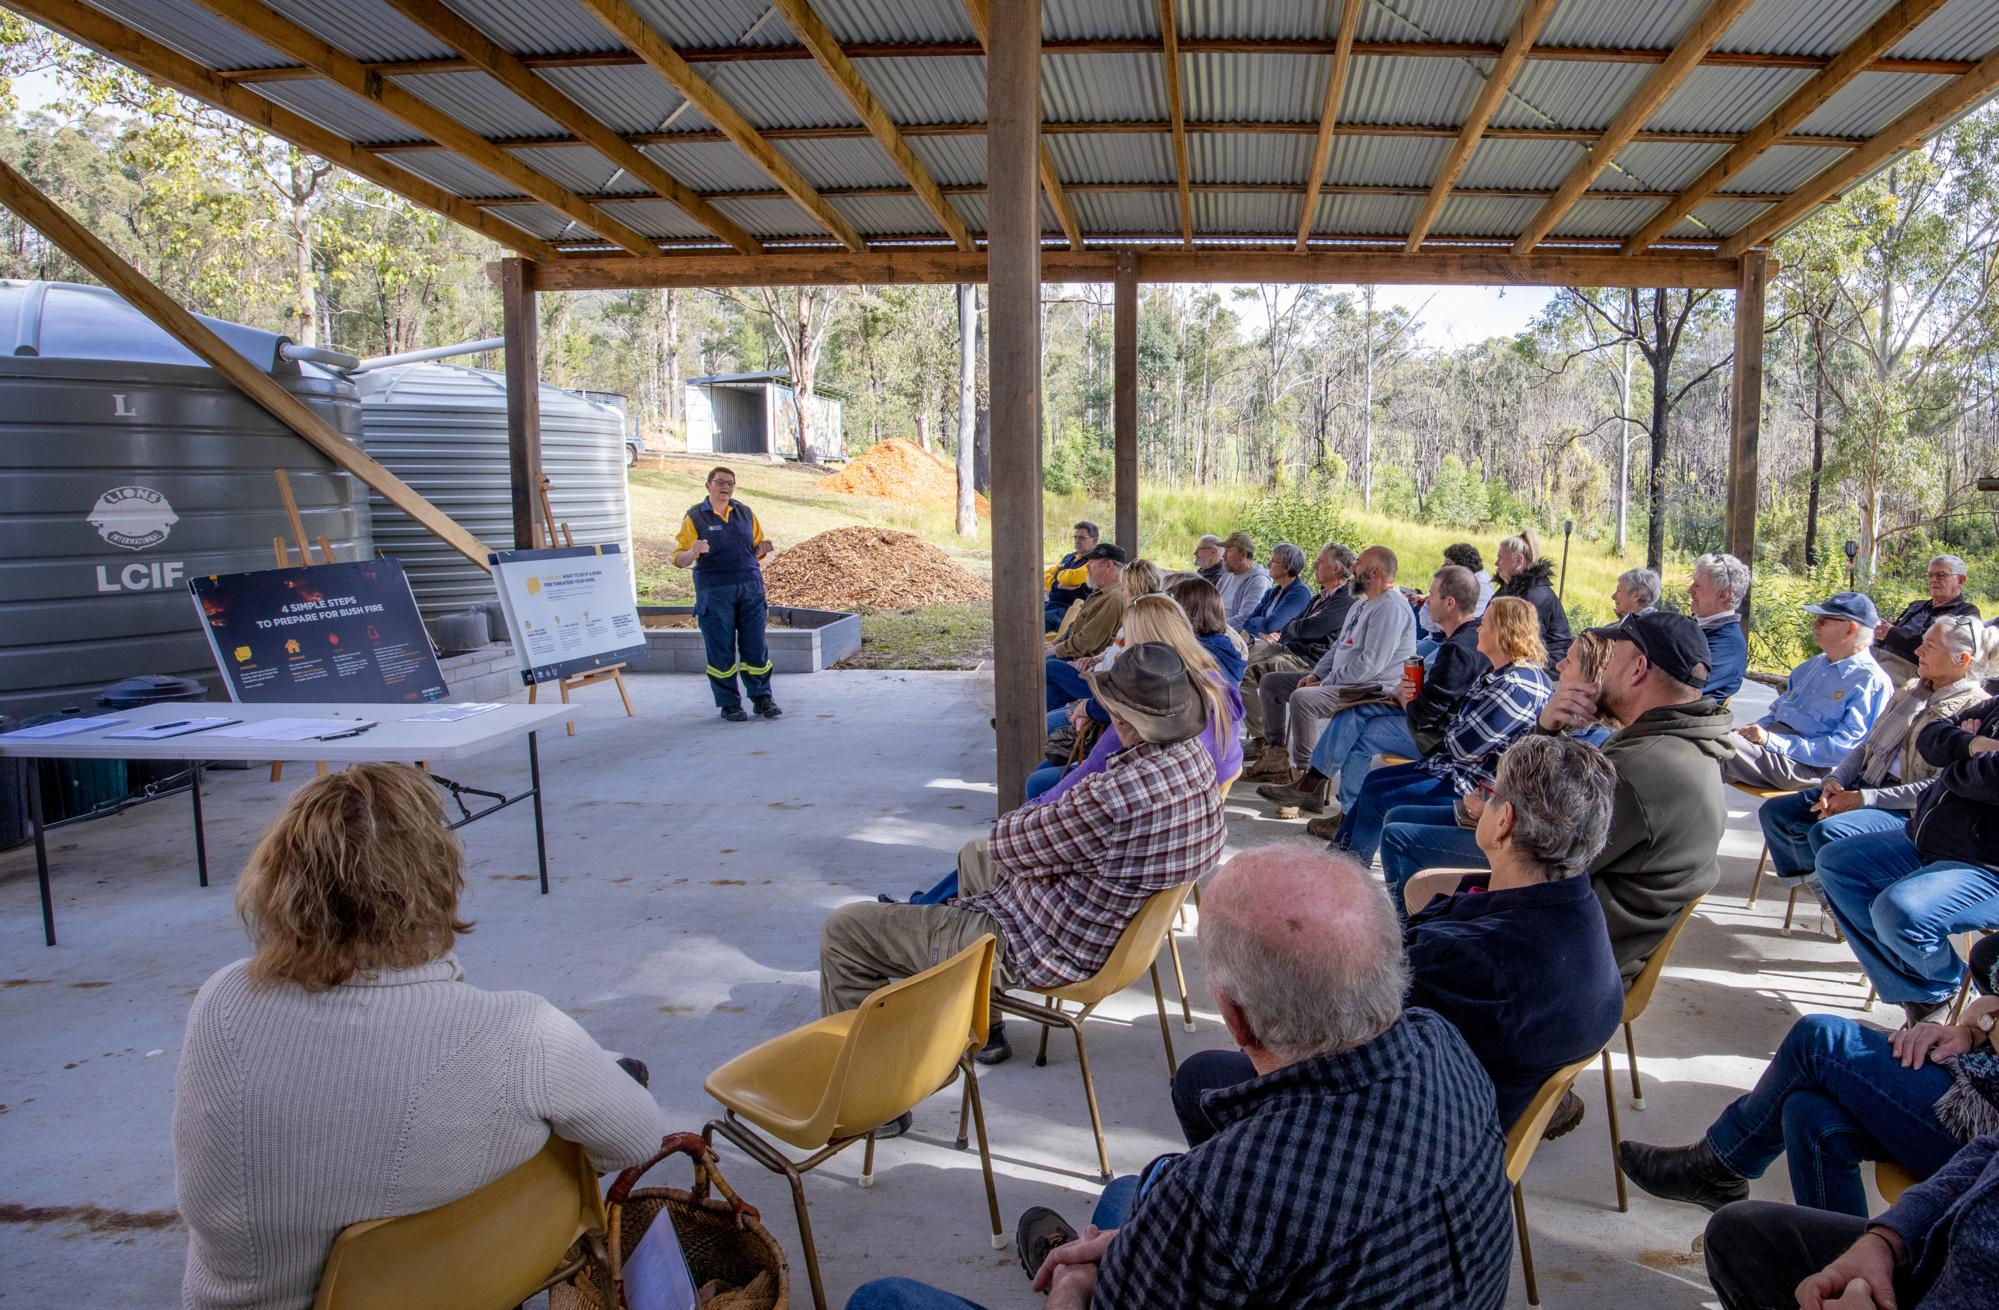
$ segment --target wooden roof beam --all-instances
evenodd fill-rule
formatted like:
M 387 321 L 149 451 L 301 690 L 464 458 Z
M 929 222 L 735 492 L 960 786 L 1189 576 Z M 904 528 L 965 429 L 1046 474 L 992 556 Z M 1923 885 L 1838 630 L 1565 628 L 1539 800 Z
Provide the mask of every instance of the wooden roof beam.
M 439 0 L 388 0 L 391 5 L 410 20 L 465 55 L 467 59 L 540 112 L 560 124 L 662 198 L 668 200 L 742 254 L 755 254 L 761 249 L 757 240 L 698 194 L 552 84 L 542 78 Z
M 1184 246 L 1193 247 L 1193 228 L 1189 161 L 1187 145 L 1183 93 L 1181 83 L 1177 26 L 1176 0 L 1157 0 L 1162 37 L 1161 52 L 1170 120 L 1171 142 L 1178 189 L 1178 206 Z
M 1367 0 L 1343 0 L 1333 55 L 1323 99 L 1296 237 L 1296 249 L 1301 253 L 1306 250 L 1333 142 L 1338 113 L 1350 67 L 1358 20 Z
M 1406 249 L 1411 253 L 1418 251 L 1471 158 L 1473 152 L 1534 41 L 1559 0 L 1528 0 L 1513 32 L 1487 77 L 1408 235 Z
M 1305 193 L 1304 183 L 1196 183 L 1188 185 L 1193 194 L 1257 194 L 1299 196 Z M 1073 183 L 1069 189 L 1076 194 L 1147 194 L 1178 191 L 1176 181 Z M 1320 189 L 1323 195 L 1422 197 L 1431 193 L 1429 187 L 1376 184 L 1327 184 Z M 1460 197 L 1544 200 L 1556 193 L 1546 188 L 1458 187 L 1449 194 Z M 820 193 L 830 198 L 909 198 L 916 193 L 906 185 L 826 187 Z M 1591 200 L 1659 203 L 1674 198 L 1670 191 L 1593 189 L 1584 194 Z M 786 194 L 775 187 L 706 191 L 702 198 L 711 201 L 750 201 L 783 200 Z M 1729 192 L 1727 199 L 1755 203 L 1776 204 L 1788 198 L 1788 192 Z M 541 203 L 525 196 L 475 197 L 470 203 L 491 207 L 515 207 Z M 985 183 L 940 185 L 939 189 L 944 196 L 985 195 L 989 188 Z M 632 193 L 586 193 L 582 198 L 597 204 L 637 198 Z M 1403 244 L 1403 237 L 1384 234 L 1381 239 Z
M 1514 253 L 1524 255 L 1545 239 L 1592 182 L 1637 133 L 1648 119 L 1692 71 L 1753 0 L 1713 0 L 1670 56 L 1644 82 L 1609 127 L 1568 176 L 1556 194 L 1536 213 L 1514 246 Z
M 290 57 L 315 68 L 332 81 L 498 177 L 560 210 L 587 228 L 637 255 L 652 255 L 658 248 L 639 232 L 577 198 L 572 192 L 532 169 L 440 111 L 396 85 L 368 72 L 358 61 L 255 0 L 195 0 L 223 20 Z
M 832 207 L 780 152 L 775 151 L 759 131 L 676 51 L 624 0 L 579 0 L 580 4 L 707 117 L 819 223 L 851 250 L 862 250 L 866 244 L 850 223 Z
M 1057 219 L 1072 250 L 1082 251 L 1083 240 L 1051 151 L 1043 139 L 1039 144 L 1039 169 L 1042 191 Z M 989 0 L 964 0 L 965 11 L 983 53 L 989 27 Z M 917 135 L 916 131 L 906 128 L 905 135 Z
M 542 239 L 489 215 L 474 204 L 380 159 L 376 154 L 244 88 L 232 84 L 188 58 L 95 9 L 72 0 L 9 0 L 10 7 L 47 28 L 140 72 L 156 82 L 336 164 L 357 176 L 533 259 L 547 259 L 555 249 Z
M 904 139 L 896 123 L 806 0 L 772 0 L 773 6 L 807 48 L 858 115 L 873 137 L 913 188 L 914 193 L 944 231 L 962 251 L 975 249 L 972 238 L 962 219 Z
M 1999 47 L 1995 49 L 1968 72 L 1944 85 L 1895 120 L 1882 132 L 1814 178 L 1780 204 L 1750 222 L 1721 245 L 1717 253 L 1726 259 L 1736 259 L 1755 246 L 1763 245 L 1837 193 L 1869 176 L 1902 153 L 1917 147 L 1936 130 L 1977 105 L 1999 87 Z
M 1836 93 L 1942 6 L 1946 0 L 1900 0 L 1844 51 L 1810 79 L 1720 159 L 1648 221 L 1623 247 L 1626 254 L 1640 254 L 1765 152 L 1771 145 L 1805 120 Z

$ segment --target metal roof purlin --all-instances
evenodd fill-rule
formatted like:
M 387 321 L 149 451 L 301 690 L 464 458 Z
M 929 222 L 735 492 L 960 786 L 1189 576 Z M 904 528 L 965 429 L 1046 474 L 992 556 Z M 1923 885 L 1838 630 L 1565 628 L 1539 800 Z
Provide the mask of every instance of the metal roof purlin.
M 1162 37 L 1162 57 L 1171 126 L 1173 152 L 1178 190 L 1178 204 L 1184 246 L 1191 250 L 1193 246 L 1193 226 L 1188 155 L 1186 141 L 1184 100 L 1178 46 L 1176 0 L 1159 0 L 1159 14 Z
M 1635 233 L 1623 249 L 1625 254 L 1640 254 L 1655 240 L 1663 236 L 1792 129 L 1802 123 L 1829 98 L 1940 8 L 1947 0 L 1901 0 L 1828 65 L 1812 77 L 1750 133 Z
M 1296 248 L 1301 254 L 1305 251 L 1316 214 L 1318 198 L 1333 145 L 1333 132 L 1351 64 L 1354 39 L 1362 9 L 1368 0 L 1343 0 L 1332 62 L 1325 90 L 1296 238 Z
M 1597 176 L 1633 138 L 1649 118 L 1750 4 L 1753 0 L 1714 0 L 1664 63 L 1649 76 L 1597 142 L 1569 175 L 1555 197 L 1547 202 L 1515 243 L 1514 253 L 1525 256 L 1547 236 Z
M 864 250 L 865 240 L 782 155 L 775 151 L 742 114 L 623 0 L 577 0 L 580 4 L 706 115 L 729 140 L 746 153 L 821 225 L 852 250 Z
M 1052 153 L 1045 139 L 1039 142 L 1040 174 L 1043 192 L 1055 214 L 1071 249 L 1078 251 L 1083 250 L 1083 240 Z M 989 8 L 987 0 L 963 0 L 966 15 L 983 51 L 989 24 Z
M 671 202 L 743 254 L 756 254 L 762 249 L 756 239 L 635 146 L 629 144 L 577 102 L 541 78 L 439 0 L 387 0 L 394 8 L 466 57 L 528 103 L 575 134 L 664 199 Z

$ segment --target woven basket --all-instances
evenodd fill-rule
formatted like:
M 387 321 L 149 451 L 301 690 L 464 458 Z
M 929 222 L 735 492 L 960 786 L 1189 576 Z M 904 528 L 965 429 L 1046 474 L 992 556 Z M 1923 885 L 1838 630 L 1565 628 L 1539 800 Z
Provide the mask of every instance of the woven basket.
M 712 1153 L 698 1134 L 678 1132 L 663 1139 L 660 1151 L 651 1159 L 620 1174 L 608 1192 L 608 1265 L 595 1258 L 569 1281 L 550 1289 L 550 1310 L 625 1310 L 623 1263 L 652 1224 L 664 1213 L 674 1225 L 696 1288 L 719 1282 L 718 1295 L 703 1304 L 716 1310 L 789 1310 L 789 1272 L 782 1249 L 761 1222 L 758 1210 L 740 1199 L 722 1176 Z M 694 1162 L 693 1190 L 635 1186 L 645 1173 L 675 1154 L 687 1154 Z M 709 1196 L 710 1182 L 725 1200 Z

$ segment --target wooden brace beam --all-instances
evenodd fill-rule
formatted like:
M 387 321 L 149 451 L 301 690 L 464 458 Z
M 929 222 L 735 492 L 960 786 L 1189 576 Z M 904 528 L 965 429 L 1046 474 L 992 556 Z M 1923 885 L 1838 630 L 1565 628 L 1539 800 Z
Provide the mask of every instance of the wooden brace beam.
M 1181 83 L 1177 26 L 1176 0 L 1159 0 L 1159 10 L 1165 91 L 1169 107 L 1174 165 L 1178 191 L 1178 203 L 1183 243 L 1190 251 L 1193 246 L 1193 225 L 1183 92 Z
M 1350 67 L 1355 34 L 1366 0 L 1343 0 L 1335 48 L 1326 86 L 1297 229 L 1296 250 L 1305 252 L 1314 222 L 1320 193 L 1332 148 L 1339 107 Z
M 1045 139 L 1039 144 L 1039 171 L 1042 190 L 1072 250 L 1083 250 L 1083 239 L 1051 152 Z M 979 52 L 984 53 L 989 27 L 989 0 L 963 0 L 966 14 L 979 43 Z M 921 130 L 913 126 L 904 128 L 904 135 L 921 135 Z M 980 135 L 984 134 L 984 124 L 980 124 Z

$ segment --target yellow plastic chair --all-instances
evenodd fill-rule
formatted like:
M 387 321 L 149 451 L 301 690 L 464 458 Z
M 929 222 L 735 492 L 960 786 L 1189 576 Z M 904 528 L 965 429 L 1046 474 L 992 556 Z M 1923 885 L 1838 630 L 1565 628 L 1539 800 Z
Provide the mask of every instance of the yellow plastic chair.
M 1185 1031 L 1193 1034 L 1197 1029 L 1191 1013 L 1190 998 L 1176 936 L 1169 932 L 1167 941 L 1181 1001 Z M 1225 805 L 1234 783 L 1241 777 L 1241 768 L 1219 783 L 1220 799 Z M 1190 898 L 1196 911 L 1200 909 L 1200 887 L 1198 881 L 1191 886 Z M 1185 902 L 1183 902 L 1175 918 L 1176 928 L 1184 929 L 1186 925 Z
M 1119 993 L 1149 971 L 1171 1080 L 1177 1066 L 1156 962 L 1162 943 L 1170 937 L 1175 915 L 1194 884 L 1186 883 L 1151 894 L 1128 925 L 1103 967 L 1089 979 L 1055 988 L 1017 988 L 1045 998 L 1042 1005 L 1030 1004 L 1002 994 L 992 998 L 997 1009 L 1043 1026 L 1035 1065 L 1046 1066 L 1049 1030 L 1056 1026 L 1068 1028 L 1075 1036 L 1084 1088 L 1099 1158 L 1101 1180 L 1108 1183 L 1112 1177 L 1099 1107 L 1089 1066 L 1082 1024 L 1106 998 Z M 1081 1008 L 1073 1016 L 1061 1007 L 1072 1001 Z
M 703 1135 L 710 1143 L 718 1132 L 764 1167 L 785 1176 L 790 1186 L 816 1308 L 827 1306 L 801 1176 L 859 1140 L 867 1142 L 860 1185 L 872 1187 L 876 1130 L 922 1102 L 960 1073 L 965 1079 L 956 1147 L 965 1149 L 967 1112 L 976 1130 L 995 1250 L 1005 1246 L 972 1055 L 988 1038 L 995 938 L 988 933 L 948 960 L 911 977 L 876 989 L 857 1009 L 831 1015 L 763 1043 L 712 1072 L 703 1085 L 725 1108 L 724 1116 L 705 1125 Z M 813 1154 L 795 1163 L 764 1135 Z
M 1900 1165 L 1892 1161 L 1883 1160 L 1875 1162 L 1874 1176 L 1877 1189 L 1885 1203 L 1890 1206 L 1894 1205 L 1907 1190 L 1917 1184 L 1918 1180 Z
M 1558 1105 L 1581 1072 L 1594 1063 L 1595 1057 L 1586 1057 L 1558 1071 L 1545 1082 L 1506 1136 L 1504 1167 L 1508 1180 L 1512 1185 L 1512 1203 L 1529 1305 L 1540 1305 L 1531 1251 L 1522 1178 Z
M 1639 974 L 1627 989 L 1622 1022 L 1632 1089 L 1632 1108 L 1642 1111 L 1645 1107 L 1632 1025 L 1647 1009 L 1678 939 L 1691 919 L 1702 898 L 1697 897 L 1682 909 L 1668 933 L 1647 959 Z M 1609 1045 L 1601 1054 L 1606 1107 L 1613 1144 L 1613 1168 L 1620 1212 L 1629 1211 L 1626 1182 L 1617 1159 L 1617 1146 L 1621 1142 Z
M 433 1310 L 505 1310 L 570 1277 L 586 1263 L 586 1254 L 576 1250 L 580 1238 L 603 1265 L 609 1260 L 603 1244 L 608 1220 L 597 1177 L 581 1146 L 552 1135 L 538 1154 L 480 1189 L 440 1207 L 410 1215 L 350 1224 L 337 1235 L 321 1272 L 313 1305 L 316 1310 L 403 1310 L 414 1305 Z

